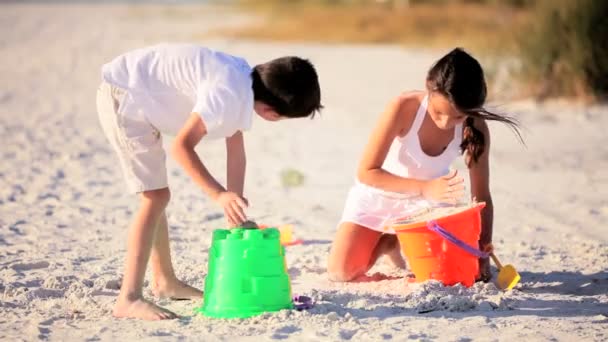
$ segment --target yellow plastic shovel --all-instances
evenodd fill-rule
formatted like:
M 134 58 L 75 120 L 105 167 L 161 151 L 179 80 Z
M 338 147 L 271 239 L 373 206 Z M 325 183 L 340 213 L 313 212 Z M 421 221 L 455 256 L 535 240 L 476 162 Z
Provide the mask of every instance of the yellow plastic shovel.
M 499 289 L 505 290 L 509 290 L 513 288 L 520 281 L 521 277 L 515 268 L 515 267 L 509 264 L 503 266 L 493 252 L 491 252 L 490 256 L 498 268 L 499 272 L 497 278 L 497 285 Z

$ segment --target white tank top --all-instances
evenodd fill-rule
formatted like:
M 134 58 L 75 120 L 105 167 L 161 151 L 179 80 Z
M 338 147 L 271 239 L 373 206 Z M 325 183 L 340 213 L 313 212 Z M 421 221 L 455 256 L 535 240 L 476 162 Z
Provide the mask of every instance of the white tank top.
M 428 95 L 426 95 L 422 101 L 418 109 L 413 123 L 407 134 L 402 137 L 397 136 L 394 140 L 391 146 L 383 164 L 383 169 L 393 174 L 406 178 L 410 178 L 424 180 L 429 180 L 448 174 L 450 165 L 460 154 L 460 146 L 462 139 L 462 123 L 455 126 L 454 138 L 440 155 L 436 156 L 429 156 L 422 150 L 418 133 L 426 114 L 428 102 Z

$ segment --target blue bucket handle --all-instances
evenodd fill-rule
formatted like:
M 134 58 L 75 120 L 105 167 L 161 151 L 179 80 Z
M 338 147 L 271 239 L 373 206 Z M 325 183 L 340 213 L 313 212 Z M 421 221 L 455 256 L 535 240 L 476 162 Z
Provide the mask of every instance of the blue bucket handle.
M 427 228 L 432 231 L 438 234 L 442 237 L 458 247 L 475 256 L 479 258 L 488 258 L 491 253 L 484 252 L 476 248 L 469 245 L 465 242 L 459 239 L 443 228 L 436 222 L 436 221 L 432 220 L 427 222 Z

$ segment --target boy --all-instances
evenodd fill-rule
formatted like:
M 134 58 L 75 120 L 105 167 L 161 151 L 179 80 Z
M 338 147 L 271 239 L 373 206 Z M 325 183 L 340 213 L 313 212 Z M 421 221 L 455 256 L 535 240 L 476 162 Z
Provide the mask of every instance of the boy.
M 254 112 L 265 120 L 276 121 L 287 118 L 311 117 L 322 108 L 317 74 L 311 63 L 298 57 L 283 57 L 251 68 L 243 59 L 199 46 L 164 44 L 128 52 L 116 58 L 102 67 L 102 82 L 97 95 L 98 113 L 103 130 L 118 155 L 129 190 L 140 195 L 140 205 L 130 229 L 123 283 L 112 314 L 116 317 L 128 317 L 152 320 L 175 318 L 175 314 L 142 298 L 142 288 L 147 263 L 150 258 L 153 277 L 153 291 L 156 296 L 183 299 L 201 299 L 202 292 L 179 281 L 172 267 L 165 210 L 170 198 L 161 133 L 176 135 L 171 148 L 172 155 L 197 185 L 212 199 L 221 206 L 230 225 L 238 225 L 246 220 L 247 201 L 243 196 L 245 168 L 245 155 L 242 132 L 250 128 Z M 227 187 L 220 185 L 206 168 L 193 149 L 203 139 L 225 138 L 227 151 Z

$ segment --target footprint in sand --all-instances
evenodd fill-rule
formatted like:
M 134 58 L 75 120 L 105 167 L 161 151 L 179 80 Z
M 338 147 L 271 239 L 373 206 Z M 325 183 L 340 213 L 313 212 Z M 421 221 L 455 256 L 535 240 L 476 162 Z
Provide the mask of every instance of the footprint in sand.
M 296 333 L 302 330 L 301 328 L 294 325 L 288 325 L 275 330 L 274 333 L 271 338 L 274 339 L 286 339 L 290 337 L 289 335 Z
M 29 301 L 32 301 L 36 299 L 46 300 L 48 299 L 61 298 L 65 296 L 65 291 L 61 290 L 48 289 L 42 288 L 37 288 L 30 291 L 29 291 L 25 294 L 25 298 Z
M 16 271 L 27 271 L 45 268 L 49 267 L 49 262 L 45 261 L 38 261 L 40 262 L 22 263 L 16 263 L 11 266 L 12 269 Z
M 20 225 L 27 224 L 27 221 L 23 220 L 19 220 L 13 224 L 9 226 L 9 230 L 18 235 L 23 236 L 26 234 L 19 228 Z

